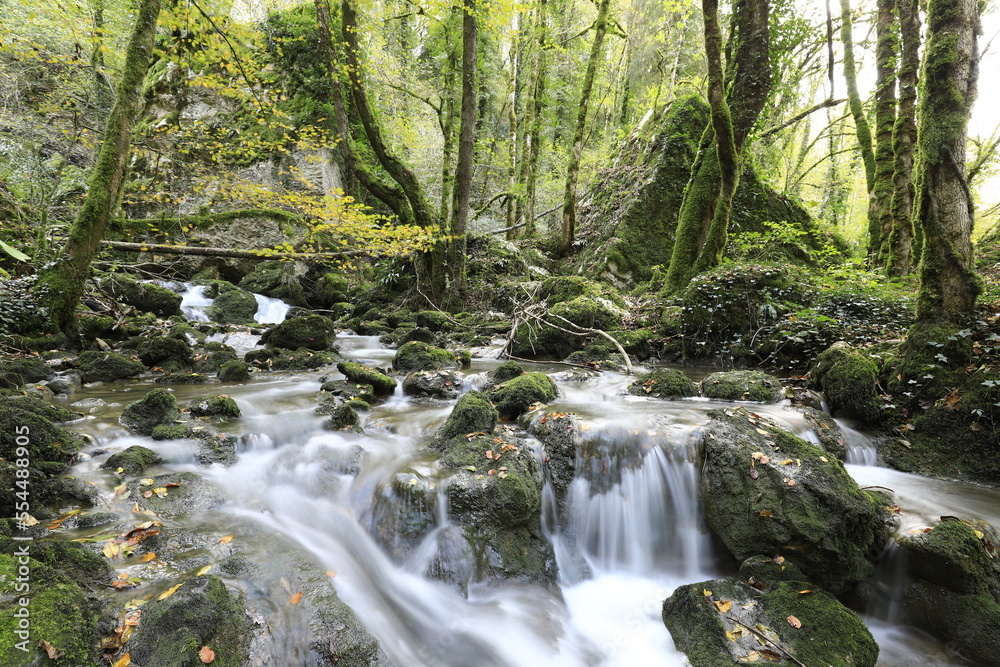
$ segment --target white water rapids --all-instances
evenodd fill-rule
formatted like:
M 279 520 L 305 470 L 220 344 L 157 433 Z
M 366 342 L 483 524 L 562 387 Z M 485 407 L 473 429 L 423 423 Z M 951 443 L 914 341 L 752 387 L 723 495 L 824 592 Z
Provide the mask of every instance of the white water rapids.
M 180 403 L 210 393 L 227 393 L 237 400 L 245 416 L 236 424 L 244 445 L 237 463 L 229 467 L 196 465 L 188 441 L 158 442 L 126 435 L 113 425 L 121 407 L 100 411 L 81 428 L 98 435 L 100 448 L 111 453 L 138 442 L 158 451 L 168 462 L 144 474 L 191 469 L 221 488 L 226 503 L 210 512 L 178 520 L 190 532 L 235 532 L 234 544 L 257 565 L 248 575 L 228 577 L 228 583 L 247 591 L 249 605 L 268 622 L 270 638 L 255 645 L 255 665 L 317 665 L 306 611 L 284 604 L 303 566 L 336 573 L 329 582 L 378 641 L 390 664 L 413 666 L 561 666 L 670 667 L 684 664 L 660 618 L 662 601 L 679 585 L 725 575 L 701 518 L 694 448 L 706 411 L 721 404 L 706 400 L 658 401 L 620 396 L 631 378 L 609 372 L 583 383 L 557 379 L 561 394 L 548 409 L 575 413 L 587 429 L 594 466 L 577 471 L 560 514 L 549 486 L 543 499 L 543 529 L 554 550 L 560 575 L 557 590 L 527 584 L 471 586 L 467 595 L 425 575 L 427 563 L 455 528 L 441 510 L 419 544 L 402 557 L 390 555 L 370 527 L 375 493 L 400 472 L 431 480 L 436 466 L 425 445 L 455 403 L 413 401 L 399 393 L 364 416 L 366 435 L 326 431 L 313 411 L 320 376 L 340 377 L 334 370 L 287 374 L 235 385 L 174 388 Z M 982 518 L 1000 526 L 1000 492 L 899 473 L 874 466 L 874 451 L 861 434 L 850 431 L 851 471 L 861 484 L 891 487 L 903 512 L 903 529 L 927 524 L 943 514 Z M 959 664 L 939 644 L 911 630 L 870 618 L 885 667 Z M 342 355 L 371 365 L 387 366 L 393 354 L 373 337 L 341 336 Z M 153 387 L 135 383 L 82 391 L 76 398 L 94 396 L 125 405 Z M 804 436 L 809 429 L 801 414 L 787 407 L 753 405 L 753 410 Z M 96 456 L 72 473 L 110 489 L 114 476 L 96 468 L 104 457 Z M 499 362 L 476 361 L 470 373 L 484 373 Z M 538 364 L 537 369 L 555 374 L 563 368 Z M 366 452 L 355 466 L 358 445 Z

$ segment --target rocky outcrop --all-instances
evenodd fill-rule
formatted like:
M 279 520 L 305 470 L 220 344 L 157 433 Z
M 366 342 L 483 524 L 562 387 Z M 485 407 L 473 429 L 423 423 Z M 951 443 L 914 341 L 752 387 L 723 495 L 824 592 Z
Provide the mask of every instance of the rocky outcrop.
M 882 412 L 877 389 L 877 367 L 871 359 L 843 342 L 838 342 L 818 356 L 811 372 L 813 382 L 825 395 L 834 415 L 869 423 L 877 421 Z
M 269 329 L 262 335 L 261 342 L 269 348 L 281 348 L 293 350 L 300 348 L 318 351 L 328 350 L 336 335 L 336 331 L 332 321 L 319 315 L 308 315 L 289 319 Z
M 730 401 L 747 401 L 765 403 L 774 403 L 779 401 L 783 396 L 782 386 L 779 380 L 773 376 L 760 371 L 728 371 L 713 373 L 707 376 L 701 382 L 701 393 L 708 398 Z

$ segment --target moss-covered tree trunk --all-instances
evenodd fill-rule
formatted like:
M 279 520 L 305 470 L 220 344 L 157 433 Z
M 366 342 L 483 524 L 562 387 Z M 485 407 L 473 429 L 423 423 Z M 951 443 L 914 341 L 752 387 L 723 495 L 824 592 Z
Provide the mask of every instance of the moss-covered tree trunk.
M 977 0 L 930 0 L 927 11 L 928 31 L 922 71 L 922 86 L 918 117 L 918 137 L 921 160 L 916 222 L 922 229 L 923 240 L 917 308 L 917 321 L 924 323 L 955 321 L 972 310 L 981 288 L 981 281 L 975 273 L 971 240 L 973 220 L 973 202 L 966 180 L 965 166 L 967 123 L 977 92 L 978 58 L 979 6 Z
M 713 104 L 713 123 L 702 138 L 699 154 L 681 204 L 670 264 L 665 283 L 665 291 L 674 292 L 684 287 L 694 273 L 717 265 L 721 260 L 727 238 L 732 196 L 737 184 L 743 147 L 769 96 L 772 88 L 768 27 L 770 6 L 768 0 L 739 0 L 734 7 L 731 36 L 727 49 L 728 65 L 725 79 L 729 89 L 724 101 L 728 105 L 729 123 L 725 121 L 723 108 Z M 727 135 L 731 127 L 732 144 L 720 150 L 717 137 Z M 715 47 L 709 37 L 709 18 L 706 14 L 706 53 Z
M 85 283 L 90 273 L 90 265 L 103 237 L 108 219 L 119 203 L 130 152 L 133 125 L 141 107 L 143 81 L 150 63 L 161 4 L 160 0 L 141 0 L 126 52 L 122 78 L 119 82 L 115 101 L 109 116 L 84 203 L 69 230 L 69 236 L 60 259 L 40 275 L 39 288 L 44 291 L 53 324 L 73 342 L 77 333 L 75 310 L 84 292 Z
M 575 235 L 576 217 L 576 188 L 583 147 L 589 103 L 598 64 L 607 28 L 610 0 L 600 0 L 597 17 L 593 28 L 595 32 L 581 90 L 580 100 L 577 109 L 577 116 L 575 130 L 567 172 L 563 202 L 560 251 L 563 255 L 569 252 Z
M 894 184 L 893 177 L 895 164 L 893 145 L 893 133 L 897 112 L 896 89 L 896 66 L 898 37 L 895 24 L 894 10 L 895 0 L 877 0 L 876 29 L 875 149 L 875 170 L 872 194 L 869 203 L 869 221 L 878 227 L 878 245 L 870 244 L 868 251 L 869 261 L 874 265 L 883 266 L 887 263 L 892 225 L 891 206 Z
M 526 139 L 527 144 L 524 159 L 525 170 L 524 181 L 525 190 L 524 197 L 524 236 L 531 237 L 535 235 L 535 206 L 537 173 L 542 137 L 542 128 L 547 71 L 546 49 L 547 31 L 547 0 L 538 0 L 535 31 L 535 46 L 537 50 L 532 75 L 532 99 L 528 107 L 530 115 Z
M 866 191 L 871 197 L 875 183 L 876 165 L 871 131 L 857 86 L 857 70 L 854 55 L 850 0 L 841 0 L 841 38 L 844 51 L 843 66 L 848 98 L 848 105 L 855 123 L 855 132 L 865 171 Z M 879 226 L 869 218 L 869 248 L 879 248 Z
M 898 69 L 899 97 L 896 120 L 893 132 L 894 166 L 893 181 L 893 197 L 891 203 L 891 227 L 886 264 L 887 272 L 893 276 L 907 275 L 913 271 L 913 254 L 912 249 L 914 232 L 912 218 L 914 191 L 913 178 L 914 154 L 917 141 L 916 109 L 919 62 L 920 27 L 917 0 L 897 0 L 896 4 L 900 28 L 900 63 Z
M 475 0 L 464 0 L 463 8 L 462 96 L 458 159 L 451 231 L 453 237 L 449 242 L 449 254 L 448 271 L 450 282 L 448 289 L 450 307 L 457 307 L 462 294 L 464 281 L 467 225 L 473 173 L 473 162 L 475 146 L 475 130 L 478 103 L 476 98 L 478 63 L 477 47 L 478 29 Z

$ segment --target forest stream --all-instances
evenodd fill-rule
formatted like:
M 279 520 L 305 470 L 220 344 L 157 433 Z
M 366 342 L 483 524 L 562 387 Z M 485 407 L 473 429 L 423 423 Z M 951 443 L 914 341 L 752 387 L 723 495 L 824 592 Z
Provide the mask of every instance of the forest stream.
M 88 417 L 72 427 L 94 439 L 70 474 L 98 485 L 107 510 L 134 522 L 132 500 L 115 495 L 118 475 L 100 467 L 108 455 L 139 443 L 153 449 L 166 461 L 144 472 L 146 477 L 184 471 L 198 474 L 218 490 L 215 502 L 197 503 L 162 520 L 174 546 L 170 553 L 148 563 L 134 556 L 117 566 L 143 581 L 139 588 L 115 593 L 121 603 L 165 590 L 178 577 L 207 567 L 247 595 L 248 607 L 258 622 L 251 650 L 252 665 L 318 665 L 308 607 L 294 596 L 309 586 L 331 586 L 377 640 L 388 664 L 437 666 L 684 665 L 661 618 L 661 604 L 677 586 L 729 574 L 702 518 L 694 451 L 708 410 L 736 405 L 699 398 L 665 401 L 622 395 L 632 378 L 613 372 L 585 375 L 555 364 L 535 363 L 529 367 L 556 379 L 560 396 L 539 410 L 552 418 L 574 413 L 586 435 L 577 454 L 589 464 L 579 465 L 560 509 L 548 479 L 543 487 L 541 524 L 558 566 L 557 587 L 525 583 L 470 585 L 464 594 L 428 572 L 462 572 L 469 555 L 456 548 L 441 474 L 427 442 L 456 402 L 419 400 L 396 393 L 361 417 L 363 432 L 327 430 L 313 409 L 323 379 L 341 377 L 332 367 L 306 372 L 280 373 L 243 383 L 172 387 L 180 404 L 210 393 L 234 397 L 244 417 L 227 424 L 226 433 L 238 434 L 238 461 L 232 465 L 199 465 L 193 440 L 155 441 L 129 434 L 118 422 L 122 408 L 155 387 L 147 380 L 84 387 L 69 400 Z M 900 509 L 897 531 L 919 530 L 943 515 L 975 517 L 1000 526 L 1000 490 L 915 476 L 882 468 L 865 436 L 841 423 L 848 440 L 848 471 L 861 485 L 891 488 Z M 888 549 L 865 621 L 880 644 L 879 666 L 966 665 L 939 642 L 894 622 L 894 595 L 900 585 Z M 383 501 L 395 483 L 418 485 L 435 498 L 432 516 L 416 541 L 407 544 L 393 532 Z M 340 334 L 336 342 L 342 357 L 374 367 L 387 367 L 394 353 L 372 337 Z M 817 441 L 801 413 L 784 402 L 776 405 L 743 405 L 808 440 Z M 479 355 L 465 371 L 463 391 L 477 387 L 499 361 Z M 100 536 L 101 528 L 66 530 L 64 540 Z M 549 477 L 539 442 L 523 434 L 541 464 L 543 478 Z M 217 566 L 236 557 L 252 564 L 238 571 Z M 246 351 L 257 341 L 247 337 L 226 341 Z

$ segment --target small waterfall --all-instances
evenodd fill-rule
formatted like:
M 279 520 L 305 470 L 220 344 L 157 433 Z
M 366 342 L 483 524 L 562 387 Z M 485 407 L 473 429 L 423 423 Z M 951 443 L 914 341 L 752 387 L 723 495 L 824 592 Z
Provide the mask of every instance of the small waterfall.
M 846 447 L 846 463 L 868 466 L 880 466 L 884 465 L 875 444 L 866 436 L 853 428 L 843 420 L 835 419 L 836 423 L 842 430 Z
M 206 322 L 210 321 L 206 311 L 208 307 L 212 305 L 213 300 L 205 296 L 206 286 L 185 283 L 180 287 L 187 290 L 182 293 L 181 310 L 185 318 L 189 321 Z
M 900 619 L 900 606 L 908 577 L 906 552 L 892 539 L 879 562 L 868 607 L 867 614 L 872 619 L 892 624 L 898 623 Z
M 283 322 L 291 306 L 279 299 L 271 298 L 258 294 L 254 294 L 258 304 L 258 309 L 254 317 L 255 321 L 262 324 L 270 324 Z

